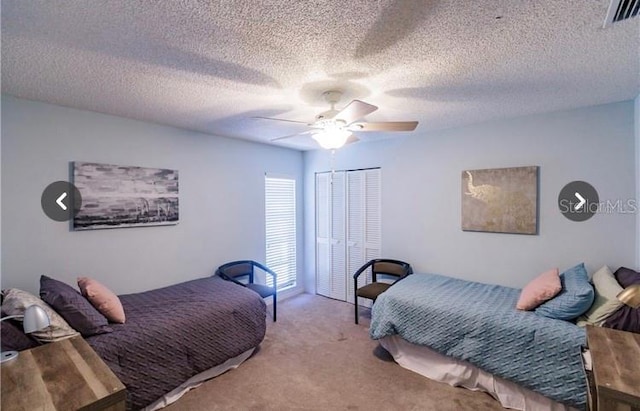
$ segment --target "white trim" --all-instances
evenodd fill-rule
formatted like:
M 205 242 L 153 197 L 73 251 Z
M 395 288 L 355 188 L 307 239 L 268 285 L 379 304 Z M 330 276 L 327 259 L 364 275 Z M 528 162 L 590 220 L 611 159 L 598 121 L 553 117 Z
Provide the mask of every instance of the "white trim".
M 286 174 L 278 173 L 265 172 L 265 178 L 285 179 L 296 180 L 295 176 Z
M 610 0 L 609 8 L 608 9 L 602 28 L 606 28 L 612 24 L 617 10 L 621 1 L 622 0 Z

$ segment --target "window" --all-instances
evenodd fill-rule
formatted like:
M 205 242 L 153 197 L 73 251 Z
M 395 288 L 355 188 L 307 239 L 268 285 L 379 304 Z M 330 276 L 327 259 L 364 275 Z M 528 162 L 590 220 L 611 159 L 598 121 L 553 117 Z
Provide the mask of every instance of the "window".
M 265 175 L 265 210 L 266 232 L 266 265 L 277 273 L 277 291 L 282 290 L 296 286 L 296 202 L 295 196 L 296 190 L 294 178 L 270 175 Z M 267 285 L 272 286 L 274 281 L 267 275 Z

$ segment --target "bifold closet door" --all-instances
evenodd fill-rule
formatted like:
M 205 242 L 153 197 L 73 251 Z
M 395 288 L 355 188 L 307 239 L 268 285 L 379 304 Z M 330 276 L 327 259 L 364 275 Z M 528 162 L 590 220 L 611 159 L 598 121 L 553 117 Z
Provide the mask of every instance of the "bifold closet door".
M 327 173 L 316 173 L 316 179 L 315 183 L 316 193 L 316 208 L 315 212 L 316 220 L 316 293 L 329 297 L 331 293 L 331 249 L 330 245 L 331 239 L 330 233 L 331 231 L 330 216 L 331 206 L 330 175 Z
M 316 257 L 317 293 L 332 298 L 346 300 L 346 257 L 345 238 L 346 234 L 345 225 L 346 200 L 345 195 L 345 171 L 340 172 L 322 173 L 316 174 Z
M 375 258 L 381 258 L 381 174 L 380 169 L 351 171 L 347 173 L 347 264 L 349 275 L 347 286 L 347 301 L 354 304 L 354 290 L 353 273 L 368 261 Z M 371 282 L 371 274 L 369 269 L 358 278 L 358 288 Z M 358 298 L 358 304 L 369 307 L 373 304 L 371 300 Z
M 381 193 L 380 184 L 381 176 L 380 169 L 316 173 L 316 285 L 318 294 L 345 301 L 354 302 L 353 274 L 365 263 L 371 259 L 380 257 L 381 247 L 381 214 L 380 199 Z M 359 287 L 371 281 L 370 272 L 360 276 Z M 360 305 L 370 305 L 371 301 L 361 300 Z

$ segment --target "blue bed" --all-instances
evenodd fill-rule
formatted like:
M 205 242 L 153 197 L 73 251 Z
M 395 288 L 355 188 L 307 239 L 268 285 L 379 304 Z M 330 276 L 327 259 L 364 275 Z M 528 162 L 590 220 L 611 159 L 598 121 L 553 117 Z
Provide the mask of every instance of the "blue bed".
M 581 361 L 581 348 L 586 342 L 585 330 L 572 323 L 546 318 L 531 312 L 519 311 L 515 307 L 520 293 L 519 289 L 473 282 L 432 274 L 413 274 L 400 281 L 379 296 L 373 307 L 370 334 L 373 340 L 396 334 L 411 343 L 428 347 L 442 354 L 466 361 L 486 371 L 539 393 L 553 400 L 581 409 L 586 406 L 586 387 Z

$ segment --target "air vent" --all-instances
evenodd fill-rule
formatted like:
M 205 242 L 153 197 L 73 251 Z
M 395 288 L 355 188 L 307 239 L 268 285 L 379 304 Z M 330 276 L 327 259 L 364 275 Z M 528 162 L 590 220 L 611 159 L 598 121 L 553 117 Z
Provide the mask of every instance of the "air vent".
M 603 27 L 604 29 L 614 23 L 634 17 L 638 15 L 640 10 L 640 0 L 611 0 L 611 1 Z

